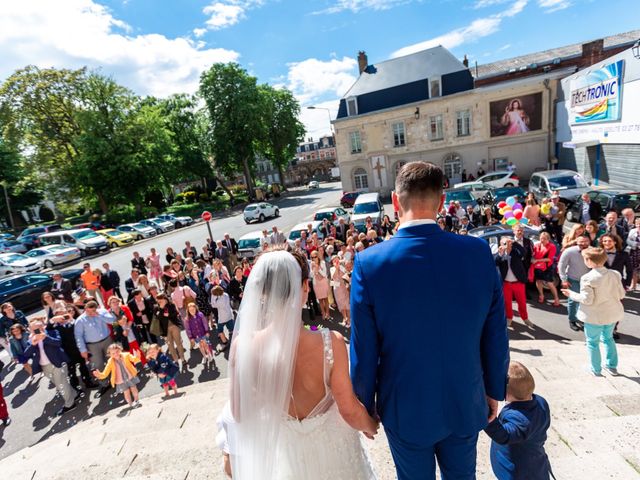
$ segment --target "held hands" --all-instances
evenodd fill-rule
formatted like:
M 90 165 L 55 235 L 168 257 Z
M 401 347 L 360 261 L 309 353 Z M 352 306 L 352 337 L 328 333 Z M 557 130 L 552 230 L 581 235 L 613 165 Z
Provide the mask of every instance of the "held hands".
M 375 435 L 377 435 L 380 423 L 380 418 L 376 415 L 376 418 L 369 416 L 369 420 L 367 428 L 362 432 L 366 438 L 371 439 L 369 440 L 374 440 Z
M 561 291 L 562 294 L 567 297 L 570 297 L 570 290 L 567 288 L 562 288 Z
M 496 400 L 488 396 L 486 396 L 487 403 L 488 407 L 488 421 L 489 423 L 493 421 L 497 416 L 498 410 L 498 406 L 499 402 Z

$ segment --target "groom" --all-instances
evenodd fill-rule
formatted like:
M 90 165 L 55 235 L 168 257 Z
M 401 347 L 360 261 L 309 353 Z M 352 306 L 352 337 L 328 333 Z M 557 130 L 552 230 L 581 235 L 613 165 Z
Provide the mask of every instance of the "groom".
M 351 304 L 352 320 L 351 347 L 351 375 L 355 392 L 370 413 L 379 415 L 383 423 L 400 480 L 434 479 L 436 459 L 444 479 L 475 479 L 476 445 L 479 431 L 496 416 L 498 401 L 504 399 L 509 358 L 507 329 L 501 283 L 488 244 L 480 239 L 443 232 L 434 221 L 444 202 L 442 169 L 430 163 L 412 162 L 403 166 L 397 177 L 392 200 L 400 221 L 399 230 L 393 238 L 357 254 L 352 276 Z

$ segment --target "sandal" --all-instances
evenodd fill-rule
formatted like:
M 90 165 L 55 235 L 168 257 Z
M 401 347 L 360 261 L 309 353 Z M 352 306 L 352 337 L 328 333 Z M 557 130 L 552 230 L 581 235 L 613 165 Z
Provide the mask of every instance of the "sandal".
M 544 303 L 545 301 L 544 296 L 539 296 L 538 301 L 538 303 Z
M 553 302 L 552 305 L 554 307 L 561 307 L 561 305 L 558 300 L 557 300 Z

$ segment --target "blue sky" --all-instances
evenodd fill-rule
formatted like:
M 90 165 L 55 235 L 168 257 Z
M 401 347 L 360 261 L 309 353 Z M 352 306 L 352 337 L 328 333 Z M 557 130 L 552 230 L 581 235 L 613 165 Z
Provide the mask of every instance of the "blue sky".
M 293 90 L 304 106 L 314 105 L 335 110 L 339 98 L 357 78 L 356 52 L 365 49 L 372 63 L 439 44 L 444 45 L 460 58 L 466 53 L 472 62 L 484 63 L 640 28 L 637 0 L 451 0 L 55 0 L 1 0 L 0 8 L 0 81 L 26 64 L 74 68 L 85 65 L 102 70 L 138 93 L 165 96 L 171 93 L 196 91 L 200 73 L 215 61 L 237 61 L 262 82 L 286 86 Z M 303 109 L 302 119 L 313 137 L 329 132 L 327 111 Z

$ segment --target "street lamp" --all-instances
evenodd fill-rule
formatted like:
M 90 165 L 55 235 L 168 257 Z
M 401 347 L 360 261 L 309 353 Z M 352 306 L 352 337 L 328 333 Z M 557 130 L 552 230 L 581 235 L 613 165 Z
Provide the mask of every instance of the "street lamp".
M 332 135 L 332 137 L 334 133 L 333 128 L 331 115 L 331 111 L 329 108 L 312 106 L 308 106 L 307 109 L 312 110 L 326 110 L 329 118 L 329 122 Z

